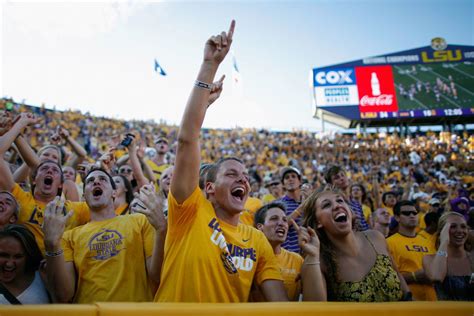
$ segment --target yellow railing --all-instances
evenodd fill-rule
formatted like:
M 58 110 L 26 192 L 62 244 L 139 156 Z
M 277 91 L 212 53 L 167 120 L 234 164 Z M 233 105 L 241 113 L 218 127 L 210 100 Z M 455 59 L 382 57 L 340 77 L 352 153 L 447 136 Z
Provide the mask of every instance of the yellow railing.
M 266 303 L 230 304 L 162 303 L 99 303 L 92 305 L 35 305 L 13 306 L 0 306 L 0 316 L 188 316 L 192 315 L 205 316 L 259 316 L 263 315 L 274 316 L 290 315 L 295 316 L 334 316 L 338 315 L 345 316 L 474 316 L 474 303 L 466 302 L 425 302 L 381 303 L 308 303 Z

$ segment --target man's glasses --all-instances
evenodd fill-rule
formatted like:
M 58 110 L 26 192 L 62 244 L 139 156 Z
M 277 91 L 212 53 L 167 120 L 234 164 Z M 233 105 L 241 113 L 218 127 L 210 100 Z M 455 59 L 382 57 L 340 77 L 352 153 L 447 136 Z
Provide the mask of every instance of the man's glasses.
M 132 169 L 126 168 L 122 169 L 121 170 L 120 168 L 119 173 L 123 174 L 121 173 L 125 173 L 129 174 L 132 173 Z
M 419 213 L 416 211 L 401 211 L 401 213 L 400 211 L 401 215 L 408 216 L 413 215 L 415 216 Z

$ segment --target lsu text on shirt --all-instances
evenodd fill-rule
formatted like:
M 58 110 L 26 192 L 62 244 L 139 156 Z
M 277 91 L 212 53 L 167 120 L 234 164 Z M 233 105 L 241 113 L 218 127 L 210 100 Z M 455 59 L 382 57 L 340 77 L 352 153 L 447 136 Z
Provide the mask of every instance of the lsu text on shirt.
M 423 256 L 429 254 L 434 254 L 435 250 L 427 239 L 420 235 L 416 235 L 415 237 L 409 237 L 396 233 L 387 239 L 388 248 L 396 265 L 401 273 L 408 273 L 415 272 L 423 268 L 422 263 Z M 415 300 L 420 300 L 429 301 L 437 300 L 435 291 L 432 285 L 412 283 L 408 285 Z
M 168 228 L 165 245 L 165 255 L 161 278 L 160 286 L 154 300 L 158 302 L 247 302 L 252 282 L 259 284 L 268 279 L 282 280 L 274 253 L 264 234 L 256 229 L 247 225 L 241 224 L 233 226 L 222 221 L 218 221 L 213 206 L 203 195 L 198 186 L 187 200 L 179 205 L 170 191 L 168 198 L 169 207 Z M 226 246 L 238 273 L 230 273 L 231 267 L 225 259 L 225 248 Z
M 152 256 L 154 237 L 154 229 L 143 214 L 132 214 L 125 216 L 119 216 L 103 221 L 94 221 L 68 231 L 64 233 L 62 241 L 65 261 L 74 263 L 77 276 L 76 292 L 73 301 L 75 303 L 89 304 L 95 302 L 134 302 L 151 301 L 153 297 L 146 270 L 146 258 Z

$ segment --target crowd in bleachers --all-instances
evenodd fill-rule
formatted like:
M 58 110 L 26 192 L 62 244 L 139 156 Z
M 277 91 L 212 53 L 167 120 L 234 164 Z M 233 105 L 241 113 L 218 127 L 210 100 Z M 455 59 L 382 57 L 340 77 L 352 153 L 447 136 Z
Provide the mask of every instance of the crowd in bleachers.
M 468 133 L 430 132 L 401 137 L 397 133 L 351 134 L 324 134 L 303 131 L 285 132 L 238 128 L 229 130 L 201 129 L 206 109 L 221 96 L 223 78 L 213 83 L 215 74 L 232 41 L 234 23 L 228 31 L 212 37 L 206 42 L 204 58 L 180 127 L 149 121 L 125 121 L 95 116 L 77 111 L 59 111 L 19 104 L 5 98 L 0 105 L 0 227 L 0 301 L 5 304 L 36 304 L 58 302 L 89 303 L 97 301 L 233 302 L 293 300 L 342 301 L 474 300 L 474 135 Z

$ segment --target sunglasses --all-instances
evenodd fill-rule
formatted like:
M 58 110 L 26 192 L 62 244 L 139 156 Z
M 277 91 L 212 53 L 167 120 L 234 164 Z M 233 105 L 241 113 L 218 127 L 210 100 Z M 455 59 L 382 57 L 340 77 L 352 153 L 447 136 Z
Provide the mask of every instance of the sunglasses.
M 408 216 L 413 215 L 415 216 L 419 213 L 416 211 L 401 211 L 401 213 L 400 211 L 401 215 Z
M 132 173 L 132 169 L 121 169 L 120 168 L 119 173 Z

